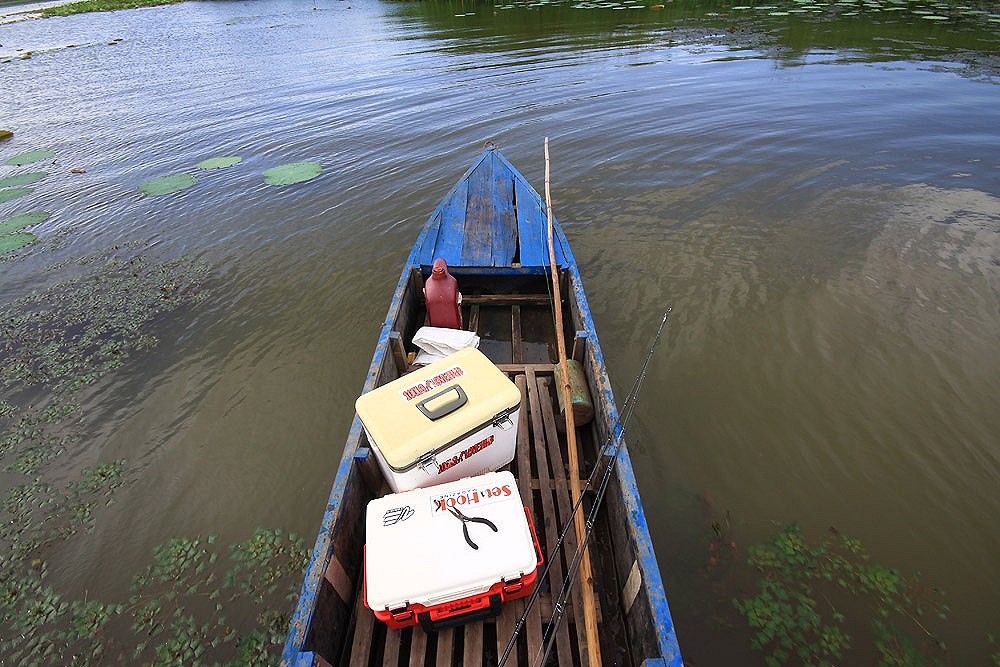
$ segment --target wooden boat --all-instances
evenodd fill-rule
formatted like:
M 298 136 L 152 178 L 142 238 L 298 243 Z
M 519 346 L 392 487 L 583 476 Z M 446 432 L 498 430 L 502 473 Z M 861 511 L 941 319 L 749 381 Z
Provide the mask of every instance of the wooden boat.
M 558 223 L 554 225 L 555 253 L 562 288 L 565 336 L 574 358 L 582 363 L 596 413 L 592 423 L 577 429 L 581 469 L 568 471 L 566 434 L 560 434 L 553 376 L 556 360 L 545 202 L 499 151 L 489 147 L 440 203 L 420 233 L 405 265 L 381 331 L 363 391 L 367 392 L 408 373 L 409 340 L 426 319 L 421 289 L 435 259 L 444 257 L 463 294 L 463 321 L 481 336 L 480 349 L 520 388 L 522 409 L 514 461 L 510 464 L 525 503 L 533 512 L 543 550 L 553 562 L 507 664 L 532 664 L 577 543 L 572 529 L 566 536 L 567 554 L 553 557 L 550 552 L 571 512 L 569 475 L 585 481 L 613 436 L 621 431 L 618 411 L 576 262 Z M 346 665 L 476 666 L 497 664 L 525 608 L 524 599 L 510 602 L 498 617 L 432 633 L 417 627 L 390 631 L 362 604 L 362 557 L 365 507 L 369 501 L 387 492 L 360 420 L 355 415 L 284 648 L 281 664 L 291 667 Z M 602 664 L 654 667 L 683 665 L 627 449 L 622 446 L 589 544 Z M 556 635 L 548 665 L 589 665 L 579 584 Z

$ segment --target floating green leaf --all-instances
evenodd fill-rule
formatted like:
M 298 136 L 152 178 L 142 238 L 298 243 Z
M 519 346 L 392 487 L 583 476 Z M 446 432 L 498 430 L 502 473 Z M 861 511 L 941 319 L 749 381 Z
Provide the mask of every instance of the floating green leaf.
M 5 236 L 0 236 L 0 254 L 19 249 L 32 243 L 37 239 L 32 233 L 19 233 Z
M 36 150 L 17 155 L 5 161 L 7 165 L 20 166 L 33 163 L 53 157 L 54 153 L 48 150 Z
M 225 168 L 236 165 L 242 161 L 242 157 L 236 156 L 229 156 L 227 157 L 220 157 L 207 159 L 199 163 L 197 167 L 204 170 Z
M 151 195 L 160 195 L 169 194 L 183 190 L 194 185 L 198 181 L 193 175 L 187 174 L 175 174 L 166 176 L 155 178 L 145 182 L 139 188 L 144 194 Z
M 20 186 L 33 183 L 47 176 L 47 172 L 32 172 L 28 173 L 20 174 L 0 179 L 0 188 L 14 186 Z
M 9 188 L 5 189 L 0 189 L 0 203 L 12 200 L 19 197 L 29 194 L 34 191 L 32 188 Z
M 320 175 L 322 171 L 321 165 L 317 162 L 300 162 L 282 165 L 268 169 L 264 173 L 265 183 L 269 185 L 288 185 L 307 181 Z
M 50 214 L 44 211 L 33 211 L 27 213 L 21 214 L 0 222 L 0 235 L 9 234 L 20 230 L 26 227 L 38 224 L 49 218 Z

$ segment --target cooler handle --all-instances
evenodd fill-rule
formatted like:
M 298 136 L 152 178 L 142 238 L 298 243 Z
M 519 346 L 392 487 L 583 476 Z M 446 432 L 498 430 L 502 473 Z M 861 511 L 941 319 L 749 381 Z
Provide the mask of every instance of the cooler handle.
M 463 614 L 440 619 L 432 619 L 431 612 L 422 612 L 417 615 L 419 623 L 425 632 L 434 632 L 463 625 L 469 623 L 488 619 L 499 615 L 502 610 L 502 599 L 500 594 L 489 595 L 489 606 Z
M 416 404 L 417 409 L 429 419 L 433 421 L 441 418 L 455 411 L 463 406 L 468 402 L 468 397 L 460 385 L 455 385 L 423 400 Z M 427 404 L 444 396 L 450 392 L 455 392 L 456 396 L 449 402 L 437 408 L 428 408 Z

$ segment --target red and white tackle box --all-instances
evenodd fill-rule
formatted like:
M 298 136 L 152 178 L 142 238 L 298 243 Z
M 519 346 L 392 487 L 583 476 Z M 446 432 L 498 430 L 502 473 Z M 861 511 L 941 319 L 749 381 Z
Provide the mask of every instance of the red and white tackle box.
M 512 473 L 503 470 L 435 486 L 387 496 L 371 501 L 367 506 L 364 569 L 364 602 L 379 619 L 395 630 L 420 623 L 425 630 L 434 631 L 496 616 L 505 602 L 531 594 L 543 559 L 529 510 L 523 506 Z
M 514 457 L 521 396 L 515 384 L 476 348 L 466 348 L 362 395 L 356 402 L 356 408 L 380 467 L 392 490 L 396 492 L 438 484 L 498 469 L 509 463 Z

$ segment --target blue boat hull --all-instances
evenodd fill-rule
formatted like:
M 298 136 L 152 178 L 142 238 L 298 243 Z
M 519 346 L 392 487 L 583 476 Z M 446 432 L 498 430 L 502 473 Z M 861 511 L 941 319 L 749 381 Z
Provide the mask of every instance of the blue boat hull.
M 535 508 L 543 545 L 554 544 L 570 507 L 557 419 L 552 405 L 552 344 L 551 301 L 546 282 L 549 274 L 545 203 L 517 170 L 495 148 L 485 151 L 442 201 L 420 233 L 400 276 L 362 391 L 367 392 L 406 373 L 410 336 L 424 321 L 422 286 L 435 258 L 444 257 L 463 290 L 466 320 L 483 338 L 482 350 L 518 383 L 525 411 L 514 464 L 526 504 Z M 386 631 L 361 603 L 363 529 L 365 504 L 385 490 L 359 418 L 354 418 L 283 650 L 282 665 L 298 667 L 347 664 L 495 664 L 524 606 L 515 602 L 497 620 L 425 635 L 422 630 Z M 614 472 L 591 548 L 600 613 L 600 641 L 604 664 L 682 667 L 682 661 L 627 448 L 618 450 Z M 554 230 L 555 255 L 563 286 L 567 341 L 572 341 L 573 354 L 583 365 L 596 413 L 591 425 L 578 429 L 586 470 L 576 471 L 585 479 L 613 437 L 620 432 L 619 415 L 579 271 L 565 237 L 556 222 Z M 555 665 L 587 664 L 586 647 L 578 594 L 556 641 Z M 511 664 L 530 664 L 548 615 L 544 595 L 527 622 Z M 557 592 L 570 556 L 554 566 L 548 587 Z

